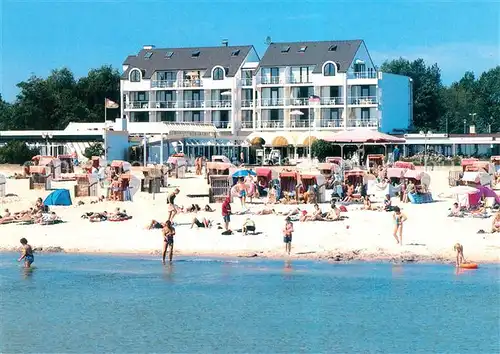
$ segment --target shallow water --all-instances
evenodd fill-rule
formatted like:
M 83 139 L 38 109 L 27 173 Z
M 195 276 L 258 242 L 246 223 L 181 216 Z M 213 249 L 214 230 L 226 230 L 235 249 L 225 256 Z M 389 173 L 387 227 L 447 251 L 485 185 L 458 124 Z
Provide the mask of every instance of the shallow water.
M 162 266 L 157 258 L 46 254 L 36 255 L 36 268 L 26 273 L 15 260 L 18 254 L 0 254 L 0 352 L 178 352 L 201 353 L 215 352 L 234 353 L 306 352 L 465 353 L 497 353 L 500 349 L 500 317 L 499 266 L 486 265 L 475 271 L 456 272 L 452 266 L 417 264 L 399 265 L 368 263 L 339 264 L 301 261 L 225 260 L 190 258 L 179 259 L 171 266 Z

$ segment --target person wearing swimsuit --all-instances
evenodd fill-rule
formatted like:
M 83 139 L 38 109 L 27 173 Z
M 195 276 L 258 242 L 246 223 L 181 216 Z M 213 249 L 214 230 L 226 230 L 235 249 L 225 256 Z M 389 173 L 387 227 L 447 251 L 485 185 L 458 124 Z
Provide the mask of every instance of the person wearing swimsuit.
M 402 245 L 402 240 L 403 224 L 407 219 L 407 217 L 403 214 L 398 206 L 394 206 L 393 209 L 394 212 L 393 217 L 395 224 L 394 232 L 393 235 L 396 240 L 398 244 Z M 398 236 L 399 233 L 399 238 Z
M 18 262 L 22 261 L 24 258 L 24 267 L 26 268 L 30 268 L 32 263 L 34 262 L 34 258 L 33 251 L 32 247 L 28 244 L 27 238 L 23 238 L 19 240 L 22 246 L 22 252 L 21 256 L 18 260 Z
M 174 241 L 175 229 L 172 225 L 171 221 L 167 220 L 162 230 L 163 236 L 164 238 L 162 254 L 162 263 L 165 264 L 166 254 L 168 250 L 169 252 L 169 262 L 172 262 L 173 254 Z
M 167 199 L 167 203 L 168 207 L 167 206 L 168 216 L 168 220 L 172 223 L 174 218 L 177 213 L 177 209 L 175 203 L 175 199 L 176 197 L 179 193 L 180 192 L 178 188 L 176 188 L 172 193 L 168 195 Z

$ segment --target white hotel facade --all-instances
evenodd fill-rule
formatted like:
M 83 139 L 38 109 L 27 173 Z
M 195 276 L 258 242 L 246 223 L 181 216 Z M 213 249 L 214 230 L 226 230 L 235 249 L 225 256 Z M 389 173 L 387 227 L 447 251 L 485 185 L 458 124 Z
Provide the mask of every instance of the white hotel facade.
M 379 72 L 371 59 L 364 42 L 360 40 L 338 41 L 271 43 L 261 59 L 253 46 L 226 46 L 195 48 L 172 48 L 158 49 L 153 46 L 146 46 L 136 55 L 129 56 L 123 63 L 123 74 L 121 80 L 121 117 L 130 122 L 152 122 L 213 124 L 222 138 L 241 139 L 261 137 L 271 146 L 278 136 L 282 142 L 276 146 L 291 145 L 306 145 L 303 137 L 310 133 L 317 138 L 345 129 L 373 129 L 388 133 L 405 131 L 409 128 L 412 117 L 412 83 L 409 77 Z M 316 98 L 315 103 L 308 100 L 312 95 Z

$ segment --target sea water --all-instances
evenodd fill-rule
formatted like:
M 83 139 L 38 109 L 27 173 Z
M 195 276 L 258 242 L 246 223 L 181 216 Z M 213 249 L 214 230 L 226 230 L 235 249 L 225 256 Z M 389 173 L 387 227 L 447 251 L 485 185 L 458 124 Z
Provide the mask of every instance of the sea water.
M 451 265 L 354 263 L 342 264 L 302 261 L 234 260 L 190 258 L 177 258 L 171 266 L 163 266 L 158 258 L 48 254 L 36 255 L 35 268 L 27 272 L 15 261 L 17 254 L 0 254 L 0 352 L 88 352 L 281 353 L 310 352 L 347 353 L 499 353 L 500 315 L 499 266 L 486 264 L 477 270 L 457 273 Z

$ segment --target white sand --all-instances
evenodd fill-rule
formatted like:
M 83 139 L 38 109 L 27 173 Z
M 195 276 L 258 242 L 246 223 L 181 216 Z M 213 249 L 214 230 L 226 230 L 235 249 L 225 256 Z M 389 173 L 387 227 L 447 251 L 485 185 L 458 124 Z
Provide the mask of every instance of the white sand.
M 346 215 L 349 219 L 339 222 L 320 222 L 294 223 L 295 231 L 293 238 L 292 258 L 328 258 L 340 260 L 359 259 L 377 259 L 417 261 L 421 260 L 448 261 L 454 259 L 453 246 L 457 241 L 463 244 L 466 258 L 479 262 L 499 262 L 500 248 L 500 234 L 476 234 L 479 229 L 490 230 L 492 219 L 459 219 L 446 217 L 453 200 L 447 199 L 431 204 L 415 205 L 401 204 L 394 198 L 393 203 L 401 206 L 408 219 L 404 227 L 403 246 L 397 245 L 392 235 L 393 222 L 391 213 L 358 210 L 360 206 L 349 206 Z M 29 225 L 24 226 L 12 224 L 0 225 L 0 249 L 9 250 L 17 248 L 21 237 L 26 237 L 31 245 L 37 248 L 60 247 L 67 252 L 142 253 L 157 253 L 162 245 L 161 230 L 146 230 L 145 226 L 154 218 L 163 222 L 166 218 L 166 193 L 157 194 L 155 201 L 150 194 L 138 193 L 133 202 L 119 203 L 106 202 L 92 205 L 86 200 L 86 205 L 78 207 L 53 207 L 66 223 L 51 226 Z M 285 221 L 283 216 L 252 216 L 262 234 L 244 236 L 238 233 L 224 237 L 218 229 L 190 229 L 188 225 L 195 214 L 179 214 L 174 221 L 178 224 L 175 240 L 175 253 L 186 255 L 285 257 L 281 230 Z M 38 196 L 44 197 L 49 193 L 45 191 L 29 191 L 26 180 L 8 180 L 7 193 L 16 193 L 21 200 L 3 204 L 0 215 L 7 206 L 11 212 L 25 209 L 32 205 Z M 174 187 L 180 187 L 181 192 L 176 201 L 179 206 L 197 202 L 202 208 L 208 199 L 188 199 L 185 194 L 207 193 L 208 189 L 205 179 L 193 177 L 179 180 L 171 179 L 169 183 Z M 113 211 L 116 206 L 126 210 L 134 218 L 130 221 L 93 223 L 79 217 L 86 211 Z M 431 187 L 435 199 L 448 190 L 447 181 L 448 171 L 431 172 L 432 180 Z M 214 205 L 215 213 L 200 212 L 198 217 L 206 217 L 222 223 L 220 205 Z M 243 215 L 232 215 L 231 229 L 239 229 L 247 216 Z M 1 166 L 0 172 L 8 175 L 14 172 L 12 168 Z M 277 211 L 291 210 L 292 206 L 279 205 L 275 207 Z M 241 210 L 237 201 L 233 206 L 233 211 Z M 259 210 L 262 205 L 249 205 L 252 209 Z M 326 212 L 330 205 L 324 204 L 321 208 Z M 312 211 L 312 205 L 307 205 L 307 209 Z

